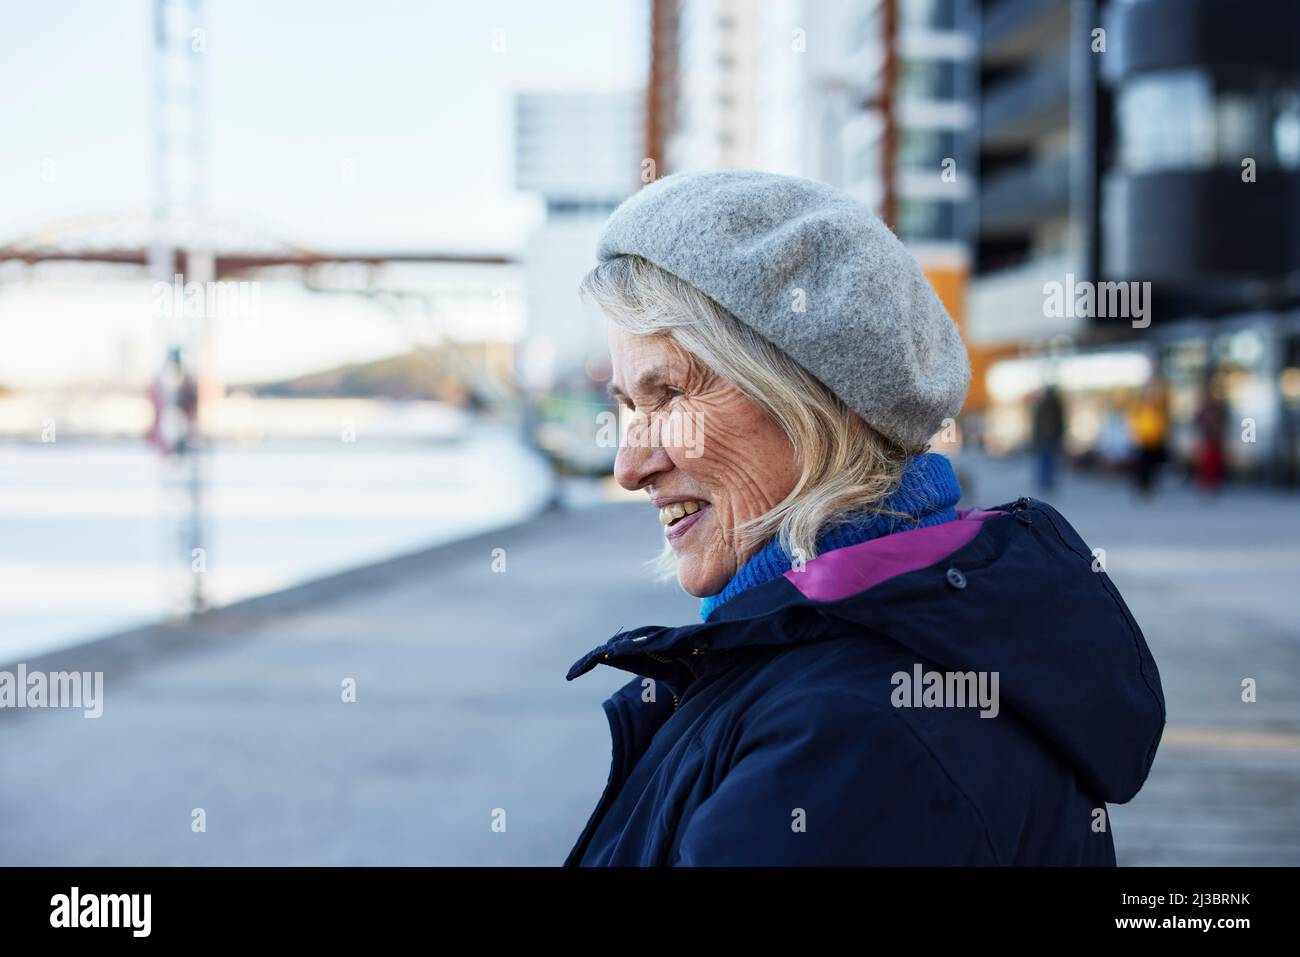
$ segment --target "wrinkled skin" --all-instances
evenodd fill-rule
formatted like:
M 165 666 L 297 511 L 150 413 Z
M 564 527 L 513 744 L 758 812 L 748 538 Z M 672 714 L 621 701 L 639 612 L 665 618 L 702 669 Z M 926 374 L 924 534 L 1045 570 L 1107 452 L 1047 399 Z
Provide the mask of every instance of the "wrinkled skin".
M 801 474 L 792 445 L 780 425 L 737 389 L 690 357 L 667 336 L 635 336 L 610 323 L 608 333 L 612 366 L 611 392 L 633 413 L 616 459 L 615 476 L 622 488 L 647 491 L 649 499 L 688 496 L 711 504 L 678 541 L 669 540 L 678 558 L 678 583 L 691 595 L 701 597 L 718 593 L 753 552 L 739 549 L 733 530 L 738 524 L 763 515 L 786 498 Z

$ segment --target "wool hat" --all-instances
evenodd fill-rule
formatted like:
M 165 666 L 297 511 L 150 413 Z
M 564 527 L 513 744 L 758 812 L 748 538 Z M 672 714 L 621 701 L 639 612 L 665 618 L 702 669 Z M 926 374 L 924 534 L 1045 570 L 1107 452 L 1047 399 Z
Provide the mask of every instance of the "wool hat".
M 811 180 L 756 171 L 724 170 L 670 175 L 649 184 L 623 202 L 610 217 L 597 243 L 597 259 L 602 262 L 623 255 L 638 255 L 692 285 L 798 362 L 880 433 L 910 450 L 924 445 L 948 418 L 958 415 L 971 381 L 967 352 L 954 323 L 908 250 L 870 209 L 839 189 Z

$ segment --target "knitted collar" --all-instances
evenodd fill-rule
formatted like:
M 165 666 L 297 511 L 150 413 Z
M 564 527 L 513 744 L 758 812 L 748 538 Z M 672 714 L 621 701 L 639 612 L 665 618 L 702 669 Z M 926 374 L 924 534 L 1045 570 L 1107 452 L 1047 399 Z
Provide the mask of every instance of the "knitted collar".
M 961 496 L 960 486 L 948 458 L 935 453 L 925 453 L 908 461 L 898 488 L 885 501 L 884 508 L 903 513 L 907 519 L 887 514 L 872 513 L 859 520 L 841 523 L 823 532 L 818 538 L 818 554 L 856 544 L 894 532 L 938 525 L 958 518 L 955 507 Z M 779 536 L 775 536 L 744 563 L 720 593 L 701 599 L 700 619 L 705 622 L 715 608 L 745 590 L 778 578 L 793 567 L 791 558 L 780 545 Z

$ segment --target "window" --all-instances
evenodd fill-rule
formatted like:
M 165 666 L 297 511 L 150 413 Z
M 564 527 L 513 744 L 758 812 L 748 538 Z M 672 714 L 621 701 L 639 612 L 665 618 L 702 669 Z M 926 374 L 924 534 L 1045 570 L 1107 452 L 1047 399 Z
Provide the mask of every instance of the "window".
M 910 99 L 949 100 L 957 97 L 957 65 L 951 61 L 909 59 L 903 62 L 899 71 L 899 91 L 902 96 Z
M 1250 87 L 1215 88 L 1211 76 L 1195 69 L 1154 73 L 1135 78 L 1121 89 L 1116 100 L 1121 166 L 1130 173 L 1183 169 L 1206 169 L 1216 166 L 1238 167 L 1247 156 L 1261 166 L 1280 166 L 1287 169 L 1300 169 L 1300 93 L 1293 87 L 1263 80 Z
M 897 150 L 897 166 L 901 169 L 933 170 L 937 176 L 944 158 L 956 157 L 957 141 L 956 136 L 951 130 L 919 129 L 906 129 L 901 132 Z
M 1293 170 L 1300 169 L 1300 93 L 1294 90 L 1282 90 L 1274 98 L 1272 138 L 1275 146 L 1278 164 L 1284 168 Z
M 940 241 L 953 239 L 956 235 L 956 225 L 955 210 L 950 202 L 939 200 L 904 200 L 897 204 L 897 228 L 899 237 L 905 241 Z
M 956 0 L 901 0 L 899 13 L 901 22 L 906 26 L 935 30 L 951 30 L 956 28 Z

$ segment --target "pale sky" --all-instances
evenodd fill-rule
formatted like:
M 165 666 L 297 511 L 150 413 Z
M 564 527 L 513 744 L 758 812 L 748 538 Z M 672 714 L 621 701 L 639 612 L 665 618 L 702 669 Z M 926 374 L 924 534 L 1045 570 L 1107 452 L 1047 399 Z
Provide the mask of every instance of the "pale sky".
M 648 15 L 645 0 L 477 0 L 473 3 L 370 0 L 366 3 L 245 0 L 209 0 L 207 21 L 210 109 L 210 206 L 214 212 L 278 239 L 321 249 L 440 249 L 517 251 L 541 210 L 536 198 L 514 191 L 510 95 L 518 89 L 613 90 L 644 86 Z M 147 207 L 149 198 L 151 4 L 145 0 L 47 0 L 6 9 L 0 82 L 0 244 L 65 220 Z M 0 283 L 0 383 L 76 381 L 118 353 L 136 334 L 140 291 L 110 291 L 100 296 Z M 306 367 L 390 350 L 391 325 L 371 311 L 350 328 L 341 314 L 309 338 L 290 324 L 262 330 L 260 371 L 291 340 L 295 362 Z M 318 301 L 289 291 L 275 295 L 272 316 L 310 324 Z

